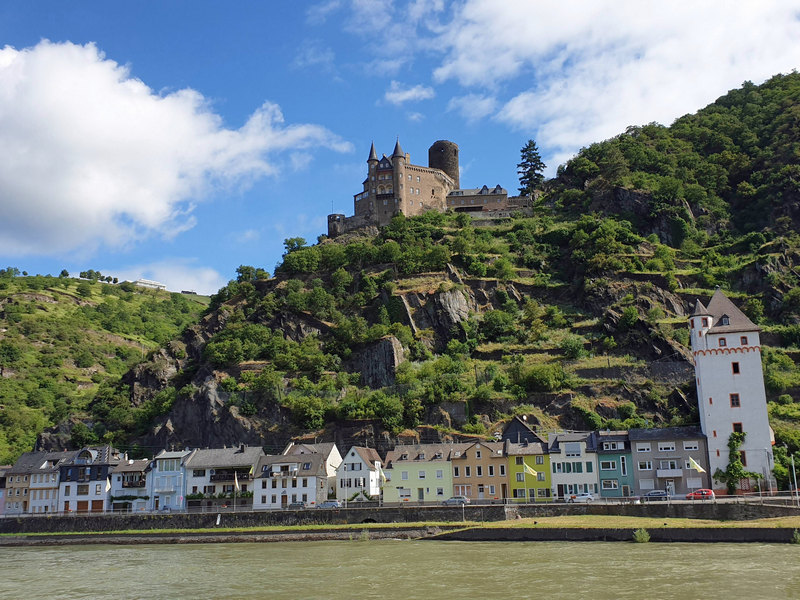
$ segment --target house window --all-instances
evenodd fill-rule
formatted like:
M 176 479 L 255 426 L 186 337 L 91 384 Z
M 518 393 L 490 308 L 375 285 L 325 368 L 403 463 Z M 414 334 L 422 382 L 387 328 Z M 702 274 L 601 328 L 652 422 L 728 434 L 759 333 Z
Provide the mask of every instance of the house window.
M 699 450 L 699 443 L 696 441 L 684 441 L 683 444 L 683 448 L 684 450 L 695 451 Z
M 637 444 L 636 448 L 637 452 L 650 452 L 651 450 L 651 445 L 648 443 L 637 443 Z
M 523 473 L 519 472 L 521 473 L 516 473 L 516 481 L 518 482 L 522 482 L 525 480 L 524 473 Z
M 659 469 L 678 469 L 678 461 L 674 459 L 670 459 L 668 460 L 661 460 L 659 463 Z
M 724 326 L 730 325 L 730 321 L 728 316 L 727 315 L 723 315 L 721 318 L 721 325 L 726 325 Z
M 453 470 L 454 477 L 459 477 L 459 467 L 454 465 Z
M 616 470 L 616 461 L 600 461 L 600 471 Z
M 565 457 L 577 457 L 581 455 L 581 450 L 580 443 L 574 442 L 566 442 L 565 445 Z
M 442 479 L 443 477 L 443 470 L 436 470 L 436 478 L 438 479 Z
M 658 451 L 661 452 L 671 452 L 675 451 L 675 443 L 673 442 L 662 442 L 658 444 Z
M 593 465 L 591 461 L 586 461 L 586 472 L 588 473 L 592 473 L 593 471 Z M 576 463 L 576 467 L 580 467 L 580 463 Z M 577 468 L 576 472 L 581 472 L 581 470 Z
M 713 429 L 712 434 L 715 439 L 717 437 L 717 433 L 716 430 L 714 430 Z
M 421 479 L 425 479 L 426 475 L 425 471 L 419 471 L 418 474 L 418 478 Z
M 77 488 L 77 494 L 80 495 L 88 495 L 89 493 L 89 486 L 90 485 L 87 484 L 83 485 L 78 485 Z
M 101 484 L 96 484 L 95 495 L 101 495 Z
M 731 394 L 730 395 L 730 406 L 733 407 L 740 407 L 740 398 L 738 393 L 733 393 Z
M 614 490 L 618 489 L 618 480 L 602 480 L 601 483 L 601 488 L 604 490 Z
M 739 374 L 740 372 L 740 366 L 738 362 L 733 362 L 732 365 L 732 373 L 735 374 Z
M 742 465 L 746 467 L 747 465 L 746 455 L 745 451 L 740 451 L 740 457 Z
M 748 344 L 748 340 L 747 336 L 741 336 L 740 341 L 741 345 L 745 346 L 746 345 Z
M 522 456 L 519 456 L 515 457 L 515 464 L 518 465 L 522 465 L 523 463 L 523 458 Z
M 475 454 L 476 455 L 476 459 L 480 459 L 481 457 L 481 451 L 479 450 L 477 450 Z
M 406 471 L 402 471 L 401 474 L 401 480 L 408 480 L 408 472 Z
M 652 470 L 652 462 L 648 460 L 644 461 L 638 461 L 637 466 L 638 470 Z
M 471 467 L 469 466 L 465 466 L 464 468 L 465 474 L 464 476 L 466 477 L 470 477 L 471 475 Z
M 488 468 L 488 476 L 492 477 L 495 475 L 494 466 L 495 465 L 489 465 Z
M 702 319 L 702 326 L 703 328 L 707 328 L 708 326 L 708 318 L 704 317 Z
M 539 465 L 543 465 L 544 463 L 544 457 L 540 455 L 535 457 L 535 464 Z
M 436 488 L 436 495 L 439 496 L 443 496 L 444 494 L 443 488 L 439 487 L 440 488 Z
M 501 464 L 499 467 L 499 475 L 501 476 L 505 476 L 506 473 L 505 464 Z
M 483 466 L 480 465 L 476 466 L 476 475 L 477 477 L 481 477 L 483 476 L 482 467 Z
M 205 470 L 203 469 L 194 469 L 193 472 L 193 476 L 196 477 L 205 477 Z
M 733 432 L 740 433 L 744 432 L 743 431 L 743 427 L 742 423 L 738 422 L 732 424 L 733 430 Z
M 541 481 L 546 481 L 546 475 L 544 472 L 540 471 L 538 471 L 537 474 L 537 481 L 543 482 Z
M 728 345 L 728 341 L 724 338 L 719 338 L 719 344 L 720 348 L 723 348 Z
M 639 481 L 639 485 L 640 489 L 645 490 L 651 490 L 655 488 L 654 481 L 653 479 L 640 479 Z

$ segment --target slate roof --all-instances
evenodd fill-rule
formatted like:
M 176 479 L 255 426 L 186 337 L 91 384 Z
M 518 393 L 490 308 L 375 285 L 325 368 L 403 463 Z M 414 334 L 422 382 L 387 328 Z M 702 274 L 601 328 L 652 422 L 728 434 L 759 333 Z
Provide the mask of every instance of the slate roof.
M 373 448 L 355 446 L 350 448 L 345 456 L 349 456 L 352 451 L 355 451 L 361 459 L 364 464 L 368 465 L 368 470 L 375 470 L 375 462 L 383 462 L 377 451 Z
M 760 328 L 756 325 L 738 308 L 733 303 L 722 291 L 721 289 L 717 289 L 713 295 L 706 309 L 698 299 L 693 316 L 702 315 L 710 315 L 712 318 L 712 325 L 707 333 L 727 333 L 749 331 L 760 331 Z M 723 317 L 727 317 L 728 323 L 723 325 Z M 696 312 L 703 309 L 705 309 L 705 312 Z
M 548 453 L 547 445 L 539 442 L 529 443 L 518 443 L 507 441 L 505 443 L 504 451 L 507 456 L 534 455 L 543 455 Z
M 70 461 L 78 454 L 78 451 L 46 452 L 48 451 L 35 451 L 23 453 L 13 466 L 8 469 L 7 474 L 14 474 L 41 473 L 57 472 L 60 464 Z
M 285 455 L 295 455 L 307 453 L 320 453 L 327 459 L 330 455 L 335 447 L 335 443 L 331 442 L 327 443 L 318 443 L 314 444 L 302 443 L 295 444 L 291 443 L 286 447 L 283 453 Z
M 572 432 L 570 433 L 564 433 L 552 434 L 549 439 L 549 452 L 561 453 L 560 444 L 568 442 L 585 442 L 587 452 L 596 452 L 596 436 L 591 432 Z
M 384 469 L 392 469 L 394 463 L 403 464 L 413 464 L 414 461 L 421 462 L 446 462 L 452 459 L 457 452 L 461 456 L 467 448 L 473 444 L 470 443 L 451 443 L 447 444 L 417 444 L 399 445 L 387 452 Z M 401 458 L 404 454 L 408 455 L 406 459 Z M 424 454 L 424 458 L 420 457 Z
M 154 460 L 171 459 L 182 459 L 186 457 L 191 454 L 195 450 L 190 450 L 186 449 L 188 450 L 172 451 L 163 450 L 157 454 L 154 458 Z
M 143 473 L 149 468 L 151 461 L 150 459 L 138 459 L 136 460 L 130 460 L 124 461 L 112 469 L 112 473 Z
M 262 448 L 259 446 L 254 447 L 246 446 L 240 446 L 236 447 L 207 449 L 198 449 L 187 459 L 186 464 L 187 468 L 197 469 L 221 467 L 253 467 L 258 461 L 259 457 L 264 455 Z
M 664 440 L 706 438 L 699 426 L 683 426 L 681 427 L 651 428 L 636 428 L 629 430 L 628 434 L 631 441 Z
M 297 477 L 327 476 L 325 465 L 325 456 L 320 453 L 305 453 L 307 454 L 285 455 L 265 455 L 259 458 L 256 468 L 255 478 L 269 478 L 270 467 L 273 465 L 297 465 Z M 309 462 L 309 468 L 305 470 L 302 466 Z
M 466 459 L 466 451 L 475 446 L 481 446 L 486 448 L 491 451 L 493 457 L 503 456 L 503 442 L 497 442 L 477 441 L 475 442 L 465 444 L 464 450 L 457 456 L 454 454 L 451 460 Z

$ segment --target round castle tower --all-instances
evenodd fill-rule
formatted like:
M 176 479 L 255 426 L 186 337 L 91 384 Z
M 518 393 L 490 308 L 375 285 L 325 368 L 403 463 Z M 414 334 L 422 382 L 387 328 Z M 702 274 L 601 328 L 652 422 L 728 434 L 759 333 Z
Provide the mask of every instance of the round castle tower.
M 460 189 L 459 164 L 458 153 L 459 149 L 457 144 L 444 140 L 438 140 L 429 149 L 428 155 L 429 159 L 428 161 L 429 167 L 439 169 L 449 176 L 455 182 L 455 189 Z

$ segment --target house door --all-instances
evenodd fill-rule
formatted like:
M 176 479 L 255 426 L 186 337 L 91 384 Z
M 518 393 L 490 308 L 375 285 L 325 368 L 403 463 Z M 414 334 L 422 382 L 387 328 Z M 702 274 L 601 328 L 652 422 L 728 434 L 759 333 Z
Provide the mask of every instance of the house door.
M 483 485 L 479 485 L 478 488 L 478 499 L 484 499 L 484 487 Z
M 501 484 L 501 496 L 504 501 L 507 497 L 507 487 L 505 483 L 503 484 Z
M 626 485 L 622 485 L 622 495 L 623 497 L 627 497 L 631 495 L 631 491 L 630 486 Z
M 419 502 L 423 502 L 424 500 L 424 488 L 418 488 L 418 500 Z
M 77 501 L 77 510 L 79 513 L 83 513 L 88 512 L 88 501 L 84 500 L 81 500 Z
M 565 494 L 564 484 L 558 484 L 557 487 L 557 497 L 560 498 L 564 498 Z
M 665 488 L 667 493 L 671 496 L 675 494 L 675 485 L 674 480 L 668 480 L 667 479 Z
M 154 499 L 154 510 L 159 510 L 160 504 L 160 498 L 159 496 L 155 496 Z
M 284 493 L 284 494 L 281 495 L 281 507 L 284 508 L 288 506 L 288 495 Z

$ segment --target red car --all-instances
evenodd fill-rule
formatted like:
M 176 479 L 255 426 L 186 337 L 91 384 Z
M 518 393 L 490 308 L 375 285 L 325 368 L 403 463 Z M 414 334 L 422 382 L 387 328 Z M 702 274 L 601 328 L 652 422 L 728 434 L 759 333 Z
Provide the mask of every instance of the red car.
M 715 495 L 713 491 L 709 489 L 699 489 L 694 491 L 687 494 L 686 497 L 687 500 L 698 500 L 715 499 Z

